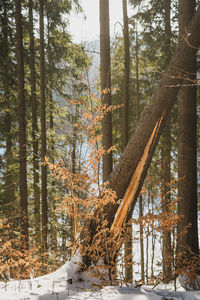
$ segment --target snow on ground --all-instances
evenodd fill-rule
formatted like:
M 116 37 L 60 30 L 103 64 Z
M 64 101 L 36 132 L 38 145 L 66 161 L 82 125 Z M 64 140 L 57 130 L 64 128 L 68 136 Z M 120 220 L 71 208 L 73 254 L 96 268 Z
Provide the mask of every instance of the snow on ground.
M 169 285 L 167 290 L 164 286 L 154 289 L 143 285 L 141 288 L 127 287 L 109 286 L 99 289 L 97 284 L 93 285 L 98 281 L 93 280 L 93 283 L 91 287 L 92 280 L 88 278 L 87 274 L 81 275 L 78 271 L 78 264 L 79 258 L 76 258 L 68 262 L 55 272 L 41 277 L 18 281 L 10 280 L 8 283 L 0 282 L 0 300 L 78 300 L 90 300 L 94 299 L 107 300 L 159 300 L 170 299 L 177 300 L 181 299 L 188 300 L 200 300 L 200 291 L 194 292 L 186 292 L 182 290 L 175 292 L 173 290 Z M 74 281 L 71 283 L 71 279 Z

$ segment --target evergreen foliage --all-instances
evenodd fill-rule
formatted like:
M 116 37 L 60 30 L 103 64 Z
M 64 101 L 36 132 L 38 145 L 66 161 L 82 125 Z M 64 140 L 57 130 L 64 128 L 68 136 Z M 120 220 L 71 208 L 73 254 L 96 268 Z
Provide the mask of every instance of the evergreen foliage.
M 120 228 L 113 228 L 113 224 L 118 207 L 123 205 L 123 198 L 129 183 L 126 178 L 131 177 L 132 168 L 137 168 L 129 163 L 137 151 L 142 151 L 144 137 L 138 146 L 136 140 L 132 150 L 125 150 L 128 139 L 136 129 L 143 116 L 162 75 L 169 79 L 165 69 L 178 44 L 178 5 L 176 0 L 129 0 L 132 15 L 128 18 L 129 60 L 125 60 L 125 41 L 123 31 L 112 39 L 112 48 L 109 39 L 109 19 L 108 10 L 102 7 L 101 16 L 102 35 L 105 31 L 105 15 L 107 35 L 100 50 L 102 57 L 101 73 L 104 68 L 108 75 L 102 74 L 100 81 L 101 90 L 96 87 L 95 94 L 90 91 L 90 81 L 88 76 L 92 58 L 88 56 L 83 46 L 74 43 L 68 30 L 69 22 L 68 17 L 72 10 L 82 13 L 82 9 L 78 0 L 28 0 L 1 0 L 0 5 L 0 201 L 0 279 L 6 281 L 11 277 L 22 279 L 25 272 L 28 278 L 34 271 L 36 276 L 53 271 L 72 256 L 79 246 L 84 262 L 82 269 L 90 267 L 90 271 L 106 283 L 102 275 L 102 267 L 106 269 L 111 284 L 121 275 L 122 280 L 156 285 L 159 281 L 166 282 L 173 280 L 176 288 L 176 276 L 186 274 L 193 284 L 199 271 L 198 261 L 199 257 L 197 235 L 195 239 L 196 248 L 177 249 L 177 240 L 187 240 L 191 226 L 177 210 L 182 200 L 178 196 L 178 187 L 182 178 L 178 178 L 178 124 L 177 120 L 178 108 L 175 99 L 166 99 L 170 104 L 174 102 L 168 126 L 161 137 L 154 153 L 151 164 L 144 166 L 144 186 L 139 186 L 136 192 L 139 204 L 133 205 Z M 131 229 L 133 230 L 131 245 L 141 255 L 136 263 L 131 249 L 128 254 L 134 258 L 124 256 L 123 240 L 129 240 Z M 105 179 L 103 175 L 103 161 L 112 155 L 114 171 L 109 178 L 112 167 L 112 160 L 109 160 Z M 173 76 L 181 84 L 180 77 L 184 75 L 177 69 Z M 124 165 L 127 166 L 122 178 L 115 178 Z M 128 88 L 125 93 L 124 83 L 126 75 L 129 77 Z M 131 276 L 127 276 L 124 272 L 128 262 Z M 157 119 L 151 116 L 153 120 L 150 126 L 160 124 Z M 190 222 L 197 224 L 196 216 L 191 215 Z M 123 166 L 117 164 L 121 155 L 124 160 Z M 109 143 L 102 142 L 102 136 L 108 136 Z M 159 245 L 162 249 L 158 257 L 156 251 Z M 139 276 L 134 271 L 138 268 L 140 264 Z M 157 143 L 158 138 L 156 134 L 153 138 Z M 121 188 L 123 181 L 128 185 Z M 149 108 L 149 116 L 154 111 Z M 197 80 L 191 83 L 198 84 Z M 191 271 L 188 270 L 191 262 Z M 134 162 L 137 167 L 139 162 Z

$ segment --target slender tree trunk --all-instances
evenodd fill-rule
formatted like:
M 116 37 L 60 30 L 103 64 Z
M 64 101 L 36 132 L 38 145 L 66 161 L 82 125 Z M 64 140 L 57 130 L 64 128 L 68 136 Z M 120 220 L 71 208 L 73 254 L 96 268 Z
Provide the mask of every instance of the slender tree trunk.
M 136 41 L 136 49 L 135 47 L 136 51 L 136 102 L 137 116 L 139 122 L 140 116 L 140 95 L 139 88 L 140 90 L 139 81 L 139 52 L 138 54 L 139 50 L 138 40 L 137 23 L 136 26 L 136 37 L 135 35 Z
M 56 210 L 55 199 L 55 184 L 56 186 L 55 178 L 54 178 L 51 180 L 52 192 L 50 196 L 51 216 L 50 226 L 51 228 L 51 245 L 53 250 L 56 251 L 58 246 L 57 241 L 57 230 L 56 226 L 57 222 L 57 219 L 55 211 Z M 50 108 L 50 120 L 49 124 L 51 133 L 51 140 L 50 145 L 51 143 L 50 158 L 52 163 L 54 164 L 55 162 L 54 158 L 55 152 L 55 146 L 53 133 L 54 129 L 54 120 L 53 113 L 54 109 L 52 92 L 51 89 L 49 94 Z M 50 87 L 54 86 L 52 84 L 51 82 Z
M 51 77 L 54 67 L 53 54 L 51 48 L 50 41 L 51 23 L 49 15 L 47 14 L 47 24 L 48 51 L 48 57 L 49 73 L 50 75 L 48 84 L 49 88 L 48 90 L 49 106 L 49 126 L 51 134 L 50 144 L 49 148 L 49 153 L 51 161 L 54 165 L 55 146 L 54 139 L 54 102 L 52 93 L 53 87 L 54 86 Z M 55 187 L 55 178 L 54 178 L 52 179 L 51 180 L 51 186 L 52 188 L 50 196 L 49 194 L 50 202 L 50 233 L 51 247 L 55 252 L 57 249 L 57 228 L 56 230 L 57 218 L 55 212 L 56 209 L 54 193 Z
M 145 273 L 146 277 L 146 283 L 148 286 L 149 282 L 149 244 L 150 228 L 149 224 L 147 224 L 147 228 L 146 241 L 146 275 Z M 150 197 L 148 193 L 148 198 L 147 203 L 148 201 L 147 205 L 148 209 L 148 213 L 150 213 Z
M 76 112 L 74 117 L 73 124 L 72 142 L 72 151 L 71 156 L 72 168 L 72 172 L 75 173 L 76 171 L 76 127 L 74 125 L 76 122 Z M 76 203 L 74 203 L 73 208 L 74 216 L 71 216 L 71 243 L 73 244 L 75 242 L 76 238 L 77 219 L 76 212 L 77 214 L 77 207 Z M 71 252 L 71 256 L 73 253 L 74 252 Z
M 99 0 L 100 2 L 100 61 L 101 85 L 101 99 L 103 104 L 107 107 L 111 106 L 111 77 L 110 54 L 110 44 L 109 21 L 109 0 Z M 105 115 L 102 121 L 102 144 L 106 152 L 112 145 L 112 118 L 111 111 Z M 103 156 L 103 181 L 106 182 L 112 170 L 112 152 Z
M 137 23 L 136 26 L 136 99 L 137 117 L 139 123 L 140 115 L 140 94 L 139 73 L 139 57 L 138 53 L 139 51 L 138 38 Z M 145 271 L 144 260 L 144 231 L 143 224 L 140 224 L 140 246 L 141 264 L 141 280 L 144 284 L 145 280 Z M 142 195 L 139 195 L 139 216 L 142 217 L 143 217 L 143 200 Z M 146 266 L 147 268 L 149 267 L 147 266 Z
M 12 146 L 11 125 L 12 127 L 11 119 L 11 115 L 9 109 L 9 107 L 7 112 L 6 110 L 5 119 L 6 141 L 6 151 L 5 155 L 6 161 L 6 178 L 5 182 L 6 190 L 7 202 L 9 205 L 8 216 L 12 219 L 14 215 L 14 186 L 12 170 L 12 163 L 13 159 Z M 8 90 L 5 89 L 5 97 L 9 97 Z M 13 223 L 14 220 L 10 221 Z
M 197 214 L 197 129 L 196 98 L 196 53 L 192 53 L 188 58 L 189 67 L 185 74 L 186 80 L 184 81 L 179 93 L 178 120 L 179 128 L 178 151 L 178 195 L 180 200 L 178 203 L 178 214 L 185 216 L 178 227 L 178 232 L 180 233 L 190 222 L 192 227 L 189 228 L 187 233 L 179 237 L 178 242 L 178 251 L 185 250 L 187 246 L 192 252 L 198 254 L 199 250 L 198 239 Z M 179 0 L 179 29 L 180 39 L 185 33 L 186 27 L 192 18 L 195 11 L 196 1 L 194 0 Z
M 45 164 L 43 164 L 45 157 L 47 153 L 46 140 L 46 109 L 45 86 L 45 68 L 44 45 L 44 0 L 40 0 L 39 3 L 40 25 L 40 87 L 41 109 L 41 156 L 42 162 L 41 173 L 41 177 L 42 189 L 41 187 L 42 195 L 42 251 L 46 252 L 47 250 L 47 242 L 48 228 L 47 230 L 48 222 L 48 217 L 47 194 L 47 168 Z
M 130 55 L 129 30 L 128 25 L 127 6 L 127 2 L 126 0 L 122 0 L 123 6 L 123 22 L 124 26 L 123 26 L 124 46 L 124 75 L 123 96 L 123 123 L 122 127 L 123 131 L 122 134 L 123 146 L 123 150 L 124 150 L 128 142 L 128 138 L 129 128 L 128 123 L 129 125 L 129 90 L 130 70 Z
M 155 252 L 155 248 L 156 234 L 155 236 L 154 228 L 152 228 L 152 249 L 151 264 L 151 279 L 154 283 L 154 262 Z M 151 212 L 153 215 L 154 205 L 154 198 L 155 197 L 151 196 Z
M 41 244 L 41 240 L 40 217 L 40 198 L 39 175 L 39 163 L 38 138 L 37 136 L 39 131 L 38 128 L 38 122 L 37 118 L 38 112 L 38 104 L 36 94 L 36 81 L 35 58 L 35 47 L 34 43 L 33 10 L 33 1 L 31 0 L 29 2 L 29 26 L 30 48 L 30 56 L 29 60 L 30 62 L 31 80 L 30 78 L 31 84 L 31 92 L 32 114 L 32 132 L 33 154 L 33 183 L 34 205 L 34 209 L 35 227 L 36 243 L 39 247 Z
M 171 134 L 170 113 L 161 137 L 162 141 L 161 152 L 161 179 L 162 185 L 161 189 L 162 197 L 162 210 L 165 214 L 169 210 L 168 205 L 170 201 L 170 192 L 171 170 Z M 163 277 L 165 282 L 170 281 L 171 277 L 172 268 L 171 253 L 172 255 L 171 242 L 171 236 L 170 232 L 164 231 L 163 234 L 163 247 L 162 251 L 163 257 Z M 171 0 L 165 0 L 164 4 L 165 16 L 164 14 L 165 34 L 165 43 L 164 47 L 163 52 L 165 59 L 164 65 L 166 67 L 170 60 L 171 56 L 171 23 L 170 19 L 171 9 Z
M 50 195 L 51 217 L 50 225 L 51 229 L 51 245 L 53 250 L 56 251 L 58 246 L 57 241 L 57 228 L 56 230 L 57 219 L 55 211 L 56 210 L 55 199 L 54 195 L 55 197 L 54 191 L 56 183 L 54 177 L 51 181 L 52 190 L 52 194 Z M 53 99 L 52 92 L 51 90 L 49 94 L 50 108 L 50 120 L 49 124 L 51 133 L 52 134 L 51 139 L 51 148 L 50 155 L 51 161 L 54 165 L 54 150 L 55 152 L 53 132 L 54 128 L 53 105 Z M 50 87 L 52 87 L 52 84 L 50 84 Z
M 162 192 L 161 190 L 162 198 L 162 209 L 163 213 L 167 213 L 169 210 L 170 196 L 170 192 L 171 170 L 170 166 L 171 158 L 171 138 L 170 119 L 168 118 L 166 125 L 163 131 L 163 136 L 162 134 L 163 142 L 161 152 L 161 176 L 162 188 L 161 186 Z M 171 277 L 172 267 L 171 254 L 172 256 L 171 240 L 171 236 L 170 232 L 164 231 L 163 234 L 163 247 L 162 251 L 163 257 L 163 277 L 165 282 L 169 281 Z
M 148 286 L 149 282 L 149 224 L 147 227 L 146 243 L 146 272 L 145 270 L 146 283 Z
M 156 90 L 152 96 L 150 103 L 146 108 L 119 162 L 109 177 L 109 185 L 111 189 L 115 191 L 118 199 L 123 199 L 125 192 L 130 193 L 130 197 L 125 196 L 128 202 L 124 201 L 119 205 L 116 200 L 116 204 L 110 203 L 105 205 L 103 211 L 104 219 L 108 221 L 108 228 L 115 228 L 117 222 L 116 213 L 121 217 L 120 222 L 124 223 L 129 215 L 131 216 L 139 193 L 161 133 L 166 121 L 166 119 L 175 100 L 181 84 L 183 80 L 179 70 L 186 73 L 190 68 L 190 64 L 187 57 L 196 53 L 200 44 L 200 37 L 199 33 L 200 23 L 200 8 L 199 6 L 187 30 L 191 34 L 182 36 L 177 49 L 172 58 Z M 96 210 L 93 219 L 86 222 L 81 233 L 82 245 L 84 248 L 84 238 L 89 237 L 89 244 L 93 244 L 93 237 L 96 233 L 97 227 L 97 217 L 101 212 Z M 88 267 L 91 262 L 91 258 L 86 253 L 83 257 L 84 262 Z M 192 46 L 191 48 L 188 44 L 188 41 Z
M 143 226 L 144 225 L 140 224 L 140 250 L 141 266 L 141 280 L 144 284 L 145 280 L 144 263 L 144 242 L 143 237 L 144 239 L 144 233 Z M 139 195 L 139 216 L 142 217 L 143 217 L 143 202 L 142 195 Z
M 3 54 L 4 58 L 3 65 L 3 73 L 4 75 L 3 80 L 3 84 L 5 95 L 7 110 L 6 108 L 5 119 L 5 124 L 6 146 L 6 151 L 5 155 L 6 163 L 6 174 L 5 185 L 6 195 L 8 200 L 7 201 L 9 205 L 9 213 L 8 215 L 11 219 L 10 223 L 14 224 L 13 215 L 14 217 L 14 186 L 12 170 L 13 157 L 12 146 L 12 135 L 11 131 L 12 127 L 11 111 L 11 105 L 10 101 L 11 101 L 9 94 L 9 85 L 7 73 L 8 61 L 9 52 L 8 37 L 8 22 L 7 5 L 5 1 L 3 3 L 3 14 L 2 23 L 3 29 L 2 27 L 3 35 Z
M 128 1 L 124 0 L 122 1 L 123 11 L 123 20 L 124 28 L 123 26 L 124 46 L 124 74 L 123 97 L 123 105 L 122 138 L 122 142 L 123 150 L 124 150 L 128 142 L 129 124 L 129 89 L 130 67 L 130 52 L 129 47 L 130 49 L 129 36 L 128 20 L 127 11 L 127 2 Z M 133 271 L 132 267 L 133 263 L 132 258 L 132 223 L 131 223 L 127 225 L 127 232 L 125 241 L 124 245 L 125 257 L 125 281 L 131 283 L 133 280 Z
M 23 44 L 22 22 L 21 7 L 21 0 L 15 0 L 15 6 L 16 10 L 15 14 L 16 18 L 16 39 L 17 43 L 16 47 L 17 53 L 17 66 L 18 88 L 18 101 L 19 109 L 18 107 L 19 117 L 19 152 L 20 174 L 20 197 L 21 219 L 21 230 L 22 248 L 28 248 L 28 210 L 27 187 L 27 180 L 26 157 L 26 129 L 25 110 L 26 102 L 25 104 L 24 81 L 24 64 L 23 51 L 24 53 Z

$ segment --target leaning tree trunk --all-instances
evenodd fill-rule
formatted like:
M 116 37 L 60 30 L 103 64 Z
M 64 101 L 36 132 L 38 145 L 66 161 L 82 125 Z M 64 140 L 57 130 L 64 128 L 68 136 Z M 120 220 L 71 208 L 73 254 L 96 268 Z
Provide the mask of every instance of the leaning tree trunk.
M 190 64 L 188 57 L 196 53 L 200 44 L 200 37 L 199 33 L 200 27 L 200 7 L 198 7 L 186 32 L 180 39 L 178 47 L 171 60 L 157 88 L 152 97 L 151 101 L 143 114 L 118 164 L 111 174 L 108 179 L 110 188 L 115 191 L 118 199 L 124 199 L 120 206 L 117 200 L 115 204 L 111 203 L 105 205 L 103 210 L 104 218 L 108 222 L 107 227 L 110 228 L 111 234 L 118 234 L 118 228 L 123 226 L 128 215 L 132 214 L 139 193 L 145 177 L 161 133 L 168 115 L 185 76 L 190 68 Z M 93 238 L 97 231 L 97 222 L 95 221 L 100 212 L 97 210 L 93 219 L 86 222 L 81 233 L 82 245 L 84 248 L 84 238 L 87 238 L 87 243 L 92 244 Z M 91 262 L 91 255 L 83 254 L 83 261 L 88 267 Z

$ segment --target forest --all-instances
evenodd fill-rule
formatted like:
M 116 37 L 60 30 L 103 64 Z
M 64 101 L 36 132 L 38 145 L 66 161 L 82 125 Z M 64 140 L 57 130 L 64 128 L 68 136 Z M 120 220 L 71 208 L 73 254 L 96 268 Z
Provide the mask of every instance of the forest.
M 199 247 L 200 225 L 200 153 L 199 149 L 200 93 L 199 85 L 200 63 L 199 55 L 200 43 L 200 2 L 196 0 L 115 0 L 121 4 L 123 22 L 119 24 L 120 30 L 110 35 L 110 0 L 93 0 L 99 2 L 99 40 L 81 43 L 75 43 L 69 29 L 71 12 L 76 13 L 77 19 L 84 11 L 81 0 L 0 0 L 0 7 L 0 299 L 105 299 L 200 299 L 200 258 Z

